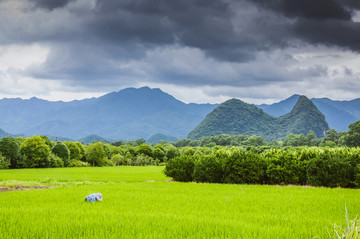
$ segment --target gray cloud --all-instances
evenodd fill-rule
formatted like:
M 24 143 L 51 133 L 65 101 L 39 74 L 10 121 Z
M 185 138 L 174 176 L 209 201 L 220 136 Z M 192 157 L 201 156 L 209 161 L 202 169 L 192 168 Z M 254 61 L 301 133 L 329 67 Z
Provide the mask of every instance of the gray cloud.
M 291 32 L 290 37 L 301 40 L 306 43 L 313 44 L 321 44 L 329 46 L 335 46 L 342 47 L 359 52 L 360 48 L 359 40 L 360 38 L 360 24 L 351 20 L 355 10 L 360 8 L 360 4 L 359 1 L 349 0 L 318 0 L 316 1 L 310 0 L 250 0 L 257 4 L 262 8 L 271 10 L 288 18 L 293 19 L 293 23 L 283 26 Z
M 351 10 L 345 8 L 344 4 L 337 0 L 281 0 L 252 0 L 253 2 L 258 3 L 266 7 L 276 11 L 289 17 L 297 17 L 313 19 L 321 19 L 323 20 L 330 19 L 351 20 Z M 353 5 L 352 1 L 347 1 L 347 5 L 351 6 Z
M 301 60 L 295 60 L 293 53 L 313 46 L 315 52 L 321 48 L 335 50 L 344 49 L 358 53 L 360 49 L 360 23 L 352 21 L 356 9 L 360 9 L 359 1 L 355 0 L 173 0 L 68 0 L 62 1 L 32 0 L 1 0 L 0 4 L 6 4 L 0 11 L 0 45 L 17 44 L 24 45 L 39 44 L 49 49 L 49 54 L 43 64 L 31 65 L 22 73 L 33 78 L 60 80 L 67 85 L 84 86 L 91 88 L 100 87 L 111 89 L 113 85 L 130 85 L 134 83 L 149 82 L 187 86 L 199 86 L 204 85 L 219 86 L 254 87 L 289 82 L 298 82 L 308 79 L 325 77 L 329 68 L 326 61 L 304 66 Z M 19 1 L 17 6 L 10 3 Z
M 69 2 L 76 1 L 74 0 L 28 0 L 31 2 L 35 3 L 35 7 L 42 8 L 49 10 L 53 10 L 57 8 L 61 8 L 66 6 Z

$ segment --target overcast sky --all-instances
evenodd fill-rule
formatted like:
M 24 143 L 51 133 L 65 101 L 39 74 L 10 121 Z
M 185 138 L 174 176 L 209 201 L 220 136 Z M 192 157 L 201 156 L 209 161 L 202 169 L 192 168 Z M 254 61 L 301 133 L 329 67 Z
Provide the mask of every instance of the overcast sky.
M 315 97 L 326 97 L 339 100 L 360 98 L 360 0 L 354 0 L 76 0 L 0 0 L 0 97 L 15 97 L 28 98 L 34 96 L 45 99 L 66 101 L 97 96 L 128 87 L 148 86 L 154 88 L 159 88 L 185 102 L 208 103 L 219 103 L 230 98 L 238 98 L 251 103 L 271 103 L 288 97 L 295 93 Z

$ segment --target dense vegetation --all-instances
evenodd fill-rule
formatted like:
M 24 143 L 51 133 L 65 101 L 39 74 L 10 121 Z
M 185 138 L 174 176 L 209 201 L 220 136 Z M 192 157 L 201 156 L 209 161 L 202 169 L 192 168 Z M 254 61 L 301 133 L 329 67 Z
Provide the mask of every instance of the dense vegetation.
M 222 134 L 230 134 L 239 135 L 244 134 L 262 136 L 266 141 L 279 140 L 283 140 L 289 133 L 300 134 L 305 134 L 312 130 L 318 138 L 323 137 L 325 132 L 329 128 L 324 116 L 309 99 L 304 96 L 301 96 L 292 111 L 285 115 L 277 118 L 270 115 L 253 105 L 248 104 L 239 100 L 235 99 L 230 100 L 223 103 L 213 110 L 194 130 L 189 133 L 188 137 L 191 139 L 198 139 L 205 136 L 212 136 Z
M 145 143 L 145 140 L 141 139 L 134 141 L 128 141 L 123 144 L 121 140 L 112 144 L 100 142 L 93 142 L 86 145 L 79 142 L 68 141 L 62 142 L 55 142 L 50 140 L 45 136 L 34 136 L 26 138 L 20 137 L 14 138 L 10 136 L 0 139 L 0 169 L 31 168 L 64 167 L 108 166 L 125 165 L 131 165 L 135 166 L 146 165 L 158 165 L 172 158 L 180 155 L 179 150 L 171 144 L 160 144 L 151 146 Z
M 140 139 L 133 141 L 118 141 L 111 144 L 100 142 L 93 142 L 87 145 L 77 142 L 70 141 L 60 142 L 55 142 L 50 140 L 45 136 L 35 136 L 27 138 L 21 137 L 7 137 L 0 139 L 0 168 L 22 168 L 45 167 L 107 166 L 124 165 L 159 165 L 175 157 L 192 153 L 198 154 L 201 152 L 207 154 L 212 151 L 215 146 L 233 146 L 240 147 L 249 151 L 260 152 L 283 147 L 294 146 L 323 146 L 331 147 L 342 146 L 355 147 L 360 146 L 360 121 L 349 126 L 350 130 L 347 132 L 338 132 L 333 129 L 327 131 L 325 138 L 316 138 L 314 132 L 309 131 L 306 136 L 302 134 L 289 134 L 284 141 L 274 141 L 267 143 L 262 137 L 253 135 L 222 135 L 203 137 L 198 140 L 183 139 L 170 143 L 161 140 L 159 144 L 146 144 L 144 139 Z
M 323 148 L 313 147 L 272 149 L 259 153 L 249 150 L 249 151 L 236 147 L 227 148 L 223 147 L 215 147 L 212 151 L 206 152 L 195 152 L 181 155 L 168 161 L 164 172 L 168 176 L 177 181 L 190 181 L 216 183 L 247 184 L 285 184 L 335 187 L 360 188 L 360 148 Z

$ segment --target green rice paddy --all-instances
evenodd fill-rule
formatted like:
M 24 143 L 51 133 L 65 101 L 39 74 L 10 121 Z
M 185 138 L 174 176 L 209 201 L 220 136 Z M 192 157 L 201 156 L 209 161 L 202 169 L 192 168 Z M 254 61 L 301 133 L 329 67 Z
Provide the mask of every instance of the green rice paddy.
M 329 238 L 327 230 L 332 231 L 334 223 L 345 226 L 345 204 L 351 220 L 360 214 L 360 191 L 352 189 L 272 186 L 204 184 L 172 182 L 162 174 L 163 167 L 125 167 L 91 168 L 25 169 L 0 171 L 0 188 L 18 185 L 50 185 L 48 189 L 31 189 L 20 191 L 0 192 L 0 238 Z M 83 200 L 88 194 L 102 192 L 103 202 L 88 203 Z

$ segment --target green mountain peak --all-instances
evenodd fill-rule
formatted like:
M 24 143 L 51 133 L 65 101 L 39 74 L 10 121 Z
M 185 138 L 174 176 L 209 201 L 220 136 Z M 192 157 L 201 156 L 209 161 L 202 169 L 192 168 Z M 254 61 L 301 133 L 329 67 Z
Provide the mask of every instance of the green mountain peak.
M 324 116 L 306 96 L 300 96 L 292 111 L 285 115 L 280 117 L 274 117 L 266 113 L 254 105 L 249 104 L 237 99 L 231 99 L 221 104 L 205 117 L 205 118 L 194 130 L 189 133 L 188 137 L 191 139 L 197 139 L 204 136 L 212 136 L 222 134 L 239 135 L 244 134 L 262 136 L 266 141 L 284 139 L 289 133 L 306 134 L 311 130 L 315 133 L 317 137 L 324 137 L 323 132 L 329 129 L 329 128 Z

